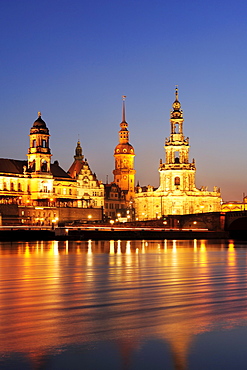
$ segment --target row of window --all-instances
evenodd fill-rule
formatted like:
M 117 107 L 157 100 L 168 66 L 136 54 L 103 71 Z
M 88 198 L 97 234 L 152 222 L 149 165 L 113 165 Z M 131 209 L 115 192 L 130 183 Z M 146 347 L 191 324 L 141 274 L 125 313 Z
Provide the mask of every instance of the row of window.
M 23 191 L 22 184 L 20 183 L 14 184 L 12 181 L 10 184 L 9 189 L 6 182 L 4 182 L 3 185 L 2 190 L 5 191 L 16 191 L 21 192 Z M 29 192 L 30 191 L 29 186 L 28 184 L 27 188 L 27 192 Z
M 105 203 L 105 209 L 115 209 L 113 208 L 117 209 L 121 209 L 120 208 L 124 209 L 125 207 L 125 205 L 123 204 L 119 205 L 121 204 L 115 203 Z
M 41 147 L 45 148 L 48 147 L 48 142 L 47 141 L 43 139 L 41 142 Z M 37 141 L 34 139 L 32 143 L 32 147 L 35 148 L 37 145 Z
M 24 191 L 24 190 L 21 183 L 14 184 L 12 181 L 10 184 L 10 186 L 8 190 L 7 183 L 5 182 L 4 181 L 2 190 L 5 191 L 16 191 L 20 192 Z M 61 188 L 55 189 L 54 187 L 54 192 L 56 192 L 58 194 L 68 195 L 72 195 L 72 190 L 70 187 L 69 189 L 65 188 L 59 189 Z M 41 191 L 39 192 L 50 193 L 50 190 L 49 190 L 47 185 L 43 185 L 42 187 L 43 188 L 39 190 Z M 29 194 L 30 190 L 30 187 L 31 186 L 27 185 L 27 191 Z

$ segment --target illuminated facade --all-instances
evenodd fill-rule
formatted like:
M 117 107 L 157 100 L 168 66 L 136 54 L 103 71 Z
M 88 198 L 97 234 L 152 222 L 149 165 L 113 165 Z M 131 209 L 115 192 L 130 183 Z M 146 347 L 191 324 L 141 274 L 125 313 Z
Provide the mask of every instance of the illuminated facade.
M 214 191 L 207 191 L 205 187 L 199 190 L 195 185 L 195 171 L 196 173 L 195 161 L 189 162 L 189 137 L 185 138 L 183 131 L 183 112 L 181 109 L 181 105 L 178 99 L 178 90 L 176 87 L 175 95 L 175 99 L 171 113 L 170 120 L 171 128 L 170 137 L 165 140 L 165 148 L 166 162 L 163 164 L 161 159 L 159 170 L 160 176 L 160 187 L 156 190 L 149 185 L 144 191 L 139 185 L 137 188 L 137 192 L 135 196 L 135 203 L 136 217 L 140 220 L 160 218 L 165 215 L 174 214 L 190 214 L 204 212 L 216 212 L 221 210 L 221 197 L 219 188 L 214 187 Z
M 119 144 L 115 148 L 114 154 L 115 160 L 115 168 L 113 171 L 114 179 L 114 183 L 118 185 L 121 190 L 124 191 L 127 203 L 131 202 L 135 195 L 135 175 L 136 171 L 134 169 L 134 159 L 135 155 L 133 146 L 129 142 L 129 137 L 128 124 L 125 118 L 125 96 L 123 96 L 122 115 L 122 122 L 120 123 L 119 140 Z
M 104 186 L 102 182 L 97 180 L 96 174 L 92 172 L 86 158 L 84 161 L 84 157 L 82 153 L 82 149 L 79 140 L 75 151 L 74 161 L 69 170 L 68 169 L 68 173 L 71 177 L 77 181 L 77 193 L 78 205 L 79 207 L 88 208 L 88 207 L 99 208 L 104 206 Z
M 30 130 L 30 143 L 27 156 L 29 160 L 17 160 L 5 158 L 0 158 L 0 213 L 9 215 L 9 221 L 13 215 L 13 223 L 17 221 L 24 224 L 41 225 L 49 225 L 56 224 L 63 220 L 67 221 L 88 219 L 88 214 L 93 219 L 102 219 L 102 211 L 104 187 L 97 181 L 96 176 L 92 174 L 87 162 L 83 162 L 81 172 L 76 176 L 71 176 L 60 167 L 58 161 L 51 163 L 51 151 L 49 147 L 49 131 L 39 112 L 37 120 L 33 124 Z M 83 196 L 82 192 L 85 187 L 85 177 L 83 177 L 83 170 L 88 176 L 89 181 L 87 187 L 89 196 L 85 196 L 85 202 L 82 201 Z M 96 212 L 95 208 L 99 208 L 99 212 Z M 88 212 L 82 208 L 88 208 Z M 94 213 L 90 208 L 94 208 Z

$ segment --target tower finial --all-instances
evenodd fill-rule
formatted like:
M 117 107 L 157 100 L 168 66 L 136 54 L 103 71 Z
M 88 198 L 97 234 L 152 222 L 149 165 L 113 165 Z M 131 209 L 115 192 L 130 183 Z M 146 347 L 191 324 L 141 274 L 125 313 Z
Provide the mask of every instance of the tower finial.
M 38 117 L 41 117 L 41 112 L 39 110 L 38 114 Z
M 175 85 L 175 96 L 177 102 L 178 100 L 178 85 Z
M 126 97 L 124 94 L 122 97 L 123 102 L 122 111 L 122 122 L 125 122 L 125 103 Z

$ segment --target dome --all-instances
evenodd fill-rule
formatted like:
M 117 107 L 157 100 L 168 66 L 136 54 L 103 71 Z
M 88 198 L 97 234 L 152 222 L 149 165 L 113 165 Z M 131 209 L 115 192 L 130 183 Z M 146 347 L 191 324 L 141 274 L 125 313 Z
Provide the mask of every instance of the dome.
M 49 131 L 44 120 L 41 118 L 41 114 L 42 113 L 38 112 L 38 118 L 34 122 L 32 127 L 30 131 L 31 134 L 34 133 L 40 132 L 41 133 L 49 134 Z
M 123 143 L 125 144 L 118 144 L 115 148 L 114 154 L 130 154 L 135 155 L 133 146 L 132 145 L 128 143 Z

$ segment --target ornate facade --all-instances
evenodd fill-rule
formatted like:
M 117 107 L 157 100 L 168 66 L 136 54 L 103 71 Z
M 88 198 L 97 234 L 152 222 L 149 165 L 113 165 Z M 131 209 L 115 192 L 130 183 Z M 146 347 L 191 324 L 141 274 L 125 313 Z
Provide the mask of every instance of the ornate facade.
M 80 158 L 75 156 L 75 162 L 81 166 L 79 171 L 76 176 L 71 176 L 60 167 L 58 161 L 51 163 L 51 151 L 49 147 L 49 131 L 39 112 L 37 120 L 33 124 L 30 130 L 30 143 L 27 156 L 29 160 L 17 160 L 5 158 L 0 158 L 0 213 L 8 213 L 10 209 L 16 221 L 19 216 L 19 222 L 35 225 L 48 225 L 55 224 L 61 221 L 84 220 L 92 219 L 102 219 L 102 210 L 104 195 L 104 186 L 97 181 L 96 177 L 91 171 L 86 161 L 80 161 Z M 87 194 L 83 193 L 85 188 L 87 188 Z M 90 211 L 86 212 L 82 208 L 86 208 Z M 87 185 L 85 180 L 87 175 Z M 94 208 L 94 213 L 90 208 Z M 10 207 L 5 207 L 9 205 L 13 205 Z
M 68 173 L 71 177 L 77 181 L 77 192 L 78 206 L 86 208 L 91 207 L 96 208 L 100 208 L 104 206 L 104 186 L 102 182 L 97 180 L 96 174 L 92 172 L 86 158 L 84 161 L 84 157 L 82 153 L 82 149 L 79 140 L 75 151 L 74 161 L 69 170 L 68 169 Z
M 165 151 L 166 159 L 165 163 L 160 162 L 159 172 L 160 174 L 160 187 L 156 190 L 149 185 L 144 191 L 139 185 L 136 192 L 135 199 L 136 219 L 143 220 L 159 218 L 165 215 L 174 214 L 190 214 L 204 212 L 216 212 L 221 210 L 221 197 L 219 188 L 214 187 L 214 191 L 207 191 L 206 188 L 197 189 L 195 185 L 195 171 L 196 173 L 195 161 L 189 162 L 189 138 L 184 136 L 183 129 L 183 112 L 181 109 L 181 105 L 178 99 L 178 90 L 176 87 L 175 94 L 175 100 L 173 104 L 173 110 L 171 111 L 170 122 L 171 126 L 170 135 L 165 141 Z

